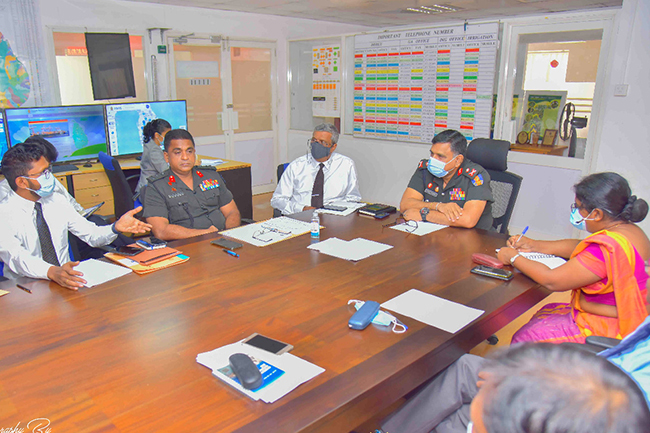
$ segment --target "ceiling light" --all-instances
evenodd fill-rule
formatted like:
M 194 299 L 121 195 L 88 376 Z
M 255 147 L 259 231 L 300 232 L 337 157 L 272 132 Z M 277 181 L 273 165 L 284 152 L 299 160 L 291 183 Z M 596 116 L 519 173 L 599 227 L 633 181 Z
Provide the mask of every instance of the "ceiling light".
M 460 8 L 450 7 L 452 6 L 434 4 L 429 6 L 420 6 L 419 8 L 409 7 L 402 10 L 402 12 L 424 13 L 427 14 L 438 14 L 442 13 L 455 12 L 461 9 Z

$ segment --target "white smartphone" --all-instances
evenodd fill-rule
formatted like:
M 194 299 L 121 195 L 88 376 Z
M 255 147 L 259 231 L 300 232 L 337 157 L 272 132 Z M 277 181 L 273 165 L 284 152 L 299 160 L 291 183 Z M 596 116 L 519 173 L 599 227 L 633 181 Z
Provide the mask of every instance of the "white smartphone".
M 247 344 L 252 346 L 269 352 L 274 354 L 279 355 L 286 353 L 293 349 L 292 345 L 276 340 L 270 338 L 257 333 L 254 333 L 243 341 L 243 344 Z

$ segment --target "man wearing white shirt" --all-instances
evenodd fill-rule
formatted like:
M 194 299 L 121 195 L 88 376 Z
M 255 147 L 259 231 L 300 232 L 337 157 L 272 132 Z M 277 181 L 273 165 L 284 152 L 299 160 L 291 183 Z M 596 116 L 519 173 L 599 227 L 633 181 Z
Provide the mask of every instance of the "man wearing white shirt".
M 46 157 L 44 148 L 37 144 L 26 144 L 22 143 L 11 148 L 3 155 L 2 164 L 3 172 L 12 190 L 0 203 L 0 220 L 4 224 L 0 234 L 0 259 L 4 264 L 4 275 L 9 278 L 21 276 L 52 280 L 64 287 L 75 290 L 86 283 L 81 272 L 75 271 L 74 267 L 80 262 L 71 262 L 68 251 L 68 230 L 92 246 L 106 245 L 114 240 L 119 232 L 134 233 L 143 233 L 152 227 L 132 217 L 142 208 L 129 211 L 111 226 L 97 226 L 79 215 L 67 199 L 60 194 L 53 194 L 55 185 L 49 162 Z
M 339 136 L 337 128 L 331 124 L 324 123 L 316 127 L 308 144 L 311 153 L 300 157 L 290 163 L 281 177 L 271 200 L 272 207 L 279 210 L 284 214 L 291 214 L 314 208 L 320 208 L 329 203 L 336 201 L 342 201 L 357 202 L 361 200 L 355 166 L 352 159 L 335 152 Z

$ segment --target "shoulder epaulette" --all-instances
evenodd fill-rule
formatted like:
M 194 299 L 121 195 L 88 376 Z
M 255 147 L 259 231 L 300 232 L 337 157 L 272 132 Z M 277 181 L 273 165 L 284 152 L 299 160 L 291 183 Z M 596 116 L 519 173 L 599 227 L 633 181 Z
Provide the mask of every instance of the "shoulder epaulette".
M 153 182 L 157 181 L 166 177 L 166 170 L 165 172 L 157 174 L 148 178 L 148 182 Z
M 418 169 L 427 169 L 427 167 L 429 159 L 422 159 L 418 164 Z

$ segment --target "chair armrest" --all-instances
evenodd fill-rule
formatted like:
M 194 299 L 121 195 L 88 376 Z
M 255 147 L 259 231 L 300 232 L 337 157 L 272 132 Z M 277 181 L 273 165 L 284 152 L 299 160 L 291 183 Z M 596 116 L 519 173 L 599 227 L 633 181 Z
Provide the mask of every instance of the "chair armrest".
M 241 218 L 241 224 L 244 225 L 253 224 L 257 222 L 252 219 L 244 218 Z
M 604 349 L 608 349 L 617 346 L 621 340 L 613 338 L 604 337 L 598 336 L 587 336 L 586 339 L 586 344 L 590 345 Z
M 140 174 L 133 174 L 135 175 L 131 175 L 127 177 L 126 176 L 127 183 L 130 180 L 138 178 L 139 180 Z

